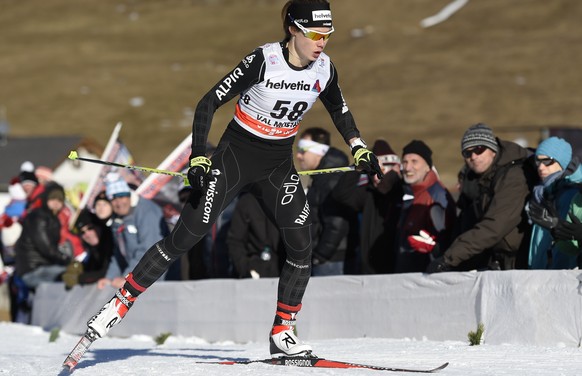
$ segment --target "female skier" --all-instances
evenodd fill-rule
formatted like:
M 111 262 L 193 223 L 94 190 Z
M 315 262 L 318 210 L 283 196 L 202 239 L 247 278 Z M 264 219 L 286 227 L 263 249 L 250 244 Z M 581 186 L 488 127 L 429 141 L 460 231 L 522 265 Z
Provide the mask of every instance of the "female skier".
M 221 211 L 246 187 L 252 192 L 279 228 L 286 247 L 286 260 L 279 279 L 275 318 L 270 334 L 270 351 L 272 357 L 295 356 L 311 356 L 311 346 L 301 343 L 294 333 L 295 317 L 301 308 L 302 299 L 311 274 L 310 214 L 308 204 L 293 162 L 292 146 L 303 116 L 319 97 L 331 116 L 333 123 L 351 149 L 357 168 L 382 177 L 376 157 L 369 151 L 362 139 L 340 90 L 337 72 L 330 59 L 323 51 L 333 30 L 331 12 L 328 0 L 290 0 L 283 7 L 282 14 L 285 37 L 281 42 L 265 44 L 244 57 L 240 63 L 214 86 L 198 103 L 194 116 L 192 138 L 192 150 L 188 178 L 193 190 L 172 233 L 152 246 L 131 273 L 127 274 L 125 284 L 88 323 L 88 331 L 96 338 L 103 337 L 113 325 L 121 320 L 138 297 L 166 271 L 172 262 L 186 252 L 206 234 Z M 233 119 L 228 125 L 211 159 L 204 156 L 208 133 L 216 109 L 239 95 Z

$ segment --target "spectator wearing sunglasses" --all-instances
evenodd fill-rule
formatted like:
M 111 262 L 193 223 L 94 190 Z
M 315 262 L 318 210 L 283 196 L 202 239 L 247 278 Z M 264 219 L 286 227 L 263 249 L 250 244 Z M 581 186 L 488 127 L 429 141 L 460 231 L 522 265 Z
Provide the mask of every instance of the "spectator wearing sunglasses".
M 555 239 L 553 233 L 560 220 L 572 221 L 568 214 L 574 197 L 579 191 L 582 180 L 582 166 L 572 158 L 572 147 L 566 140 L 556 137 L 551 137 L 541 142 L 535 153 L 535 159 L 541 183 L 534 187 L 532 197 L 530 198 L 528 214 L 534 223 L 529 250 L 528 266 L 532 269 L 572 269 L 578 266 L 578 242 L 572 239 Z
M 349 221 L 346 207 L 338 203 L 332 196 L 332 192 L 338 184 L 341 174 L 320 174 L 311 177 L 311 183 L 307 191 L 307 198 L 312 221 L 311 230 L 312 248 L 312 276 L 318 276 L 339 275 L 343 274 L 344 264 L 348 242 Z M 304 130 L 300 136 L 296 156 L 300 169 L 307 170 L 323 169 L 346 166 L 349 162 L 346 154 L 330 145 L 331 137 L 330 133 L 324 129 L 317 127 L 312 127 Z
M 113 235 L 109 227 L 100 220 L 97 215 L 87 209 L 83 209 L 80 213 L 75 223 L 75 229 L 81 238 L 84 249 L 87 255 L 83 262 L 74 262 L 69 265 L 62 278 L 67 289 L 69 289 L 78 284 L 83 285 L 96 283 L 100 279 L 105 277 L 111 257 L 113 253 Z
M 525 260 L 529 244 L 530 227 L 524 208 L 530 191 L 523 164 L 530 154 L 528 150 L 515 143 L 496 138 L 491 128 L 485 124 L 479 123 L 468 128 L 462 137 L 461 149 L 467 170 L 460 185 L 461 191 L 457 204 L 460 212 L 457 218 L 455 231 L 456 237 L 443 256 L 428 264 L 427 273 L 454 270 L 502 270 L 515 269 L 517 264 L 525 269 Z
M 282 40 L 264 44 L 240 59 L 235 67 L 217 82 L 196 105 L 192 130 L 192 146 L 188 174 L 192 192 L 171 235 L 153 243 L 137 265 L 130 265 L 122 287 L 90 321 L 89 326 L 99 337 L 104 336 L 114 323 L 119 323 L 135 300 L 166 272 L 172 263 L 199 242 L 211 229 L 219 215 L 242 190 L 248 189 L 265 203 L 264 209 L 276 222 L 285 244 L 286 258 L 279 280 L 273 325 L 270 329 L 270 352 L 273 357 L 311 355 L 311 346 L 301 343 L 295 333 L 295 319 L 302 306 L 302 301 L 311 273 L 311 218 L 307 201 L 294 165 L 292 149 L 301 121 L 319 98 L 351 152 L 357 167 L 371 174 L 382 175 L 377 159 L 362 140 L 353 116 L 346 103 L 338 82 L 338 73 L 330 58 L 324 51 L 334 30 L 329 2 L 325 0 L 289 0 L 281 11 L 284 35 Z M 226 128 L 215 152 L 210 158 L 205 155 L 207 139 L 216 109 L 237 97 L 233 118 Z

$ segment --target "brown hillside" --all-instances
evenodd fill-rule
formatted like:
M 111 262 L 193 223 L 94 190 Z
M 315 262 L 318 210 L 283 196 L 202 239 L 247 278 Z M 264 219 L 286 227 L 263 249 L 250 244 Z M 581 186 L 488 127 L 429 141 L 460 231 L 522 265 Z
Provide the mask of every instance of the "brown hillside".
M 582 120 L 581 62 L 582 0 L 473 0 L 447 21 L 428 29 L 420 28 L 419 21 L 440 11 L 451 0 L 331 0 L 336 31 L 326 50 L 338 67 L 342 88 L 365 139 L 370 143 L 377 137 L 386 137 L 397 151 L 412 138 L 424 139 L 434 150 L 436 164 L 448 185 L 452 184 L 460 164 L 459 141 L 465 127 L 483 120 L 492 126 L 498 135 L 510 139 L 522 135 L 534 145 L 538 136 L 536 129 L 549 124 L 580 124 Z M 190 130 L 192 109 L 199 98 L 247 53 L 260 44 L 281 39 L 282 34 L 279 13 L 284 1 L 216 0 L 115 1 L 63 0 L 0 0 L 0 106 L 5 106 L 12 135 L 83 134 L 105 143 L 116 121 L 124 122 L 122 137 L 141 165 L 157 165 Z M 232 116 L 233 104 L 228 104 L 217 112 L 210 139 L 215 143 L 224 126 Z M 318 125 L 333 128 L 322 106 L 318 104 L 305 120 L 303 126 Z M 363 38 L 352 38 L 351 31 L 358 28 L 368 31 Z M 136 96 L 144 99 L 143 107 L 131 107 L 130 100 Z M 526 125 L 533 131 L 514 131 Z

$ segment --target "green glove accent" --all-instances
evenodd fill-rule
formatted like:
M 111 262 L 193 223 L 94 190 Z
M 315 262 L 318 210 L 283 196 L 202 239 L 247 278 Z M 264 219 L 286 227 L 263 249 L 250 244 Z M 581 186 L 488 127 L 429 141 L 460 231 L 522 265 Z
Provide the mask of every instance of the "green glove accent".
M 211 160 L 204 156 L 198 156 L 190 160 L 190 167 L 187 174 L 188 180 L 192 188 L 196 190 L 201 190 L 205 189 L 208 183 L 208 179 L 210 171 L 211 165 Z
M 357 146 L 352 149 L 352 153 L 354 157 L 355 164 L 358 170 L 362 170 L 371 175 L 376 175 L 379 179 L 383 179 L 383 174 L 378 161 L 377 157 L 369 150 L 361 146 Z

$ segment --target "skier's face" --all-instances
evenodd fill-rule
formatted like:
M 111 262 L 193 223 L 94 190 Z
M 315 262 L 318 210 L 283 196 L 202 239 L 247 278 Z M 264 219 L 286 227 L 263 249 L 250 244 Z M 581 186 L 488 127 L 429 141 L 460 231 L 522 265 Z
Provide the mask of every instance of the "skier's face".
M 308 29 L 301 29 L 295 26 L 291 26 L 290 31 L 293 37 L 291 43 L 292 44 L 291 51 L 298 55 L 302 65 L 307 62 L 311 62 L 317 60 L 317 59 L 326 47 L 328 40 L 326 37 L 331 34 L 318 34 L 321 33 L 329 33 L 333 32 L 333 28 L 323 27 L 315 27 Z M 314 39 L 310 39 L 312 35 Z

